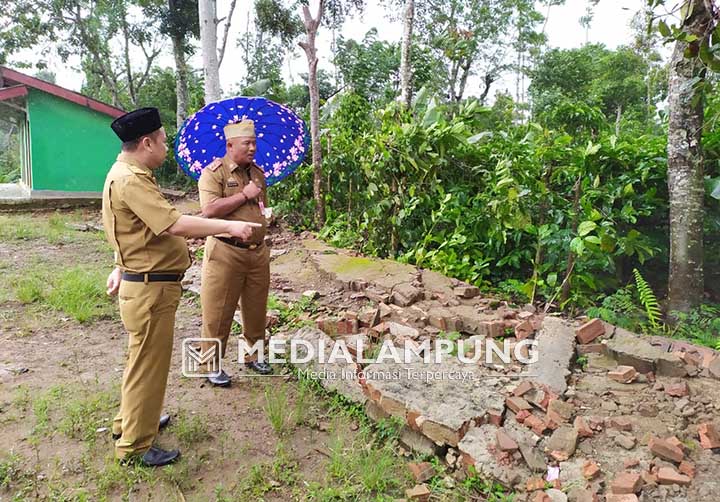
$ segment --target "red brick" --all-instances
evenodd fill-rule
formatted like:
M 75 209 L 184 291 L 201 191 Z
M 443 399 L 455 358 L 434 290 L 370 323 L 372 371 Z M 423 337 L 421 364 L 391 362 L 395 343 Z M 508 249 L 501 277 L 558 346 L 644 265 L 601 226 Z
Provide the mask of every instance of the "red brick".
M 503 420 L 503 411 L 493 410 L 489 410 L 487 414 L 487 419 L 489 423 L 498 426 L 502 426 Z
M 680 463 L 684 458 L 684 454 L 682 450 L 662 439 L 656 438 L 651 438 L 648 444 L 650 451 L 655 455 L 665 460 Z
M 424 484 L 419 484 L 411 489 L 407 489 L 405 493 L 407 498 L 414 501 L 424 502 L 428 502 L 431 492 L 428 487 Z
M 454 292 L 458 297 L 468 299 L 474 298 L 480 294 L 479 288 L 474 286 L 460 286 L 455 288 L 454 287 Z
M 424 483 L 432 478 L 436 474 L 434 468 L 432 464 L 428 462 L 424 462 L 420 463 L 409 463 L 408 467 L 417 483 Z
M 605 333 L 605 327 L 603 323 L 600 319 L 593 319 L 576 330 L 576 337 L 579 344 L 588 344 Z
M 547 423 L 543 420 L 533 415 L 531 415 L 525 419 L 524 424 L 527 427 L 533 430 L 533 432 L 539 436 L 542 436 L 548 429 Z
M 561 423 L 568 422 L 574 414 L 575 410 L 574 406 L 568 402 L 557 399 L 552 399 L 548 405 L 548 415 L 554 422 Z
M 605 345 L 600 343 L 590 343 L 592 344 L 580 345 L 576 345 L 576 351 L 578 356 L 584 356 L 590 354 L 603 354 L 605 351 Z
M 633 494 L 607 494 L 605 500 L 607 502 L 639 502 L 637 495 Z
M 382 322 L 369 329 L 368 335 L 373 338 L 380 338 L 381 336 L 390 332 L 389 324 Z
M 526 380 L 522 382 L 513 390 L 513 396 L 517 397 L 521 397 L 528 392 L 534 388 L 532 382 Z
M 678 397 L 678 398 L 687 396 L 691 393 L 688 385 L 686 381 L 681 381 L 666 385 L 665 390 L 666 394 L 673 397 Z
M 705 449 L 712 449 L 720 447 L 720 435 L 717 430 L 715 426 L 711 423 L 704 423 L 699 425 L 698 426 L 698 432 L 701 446 Z
M 630 468 L 637 467 L 640 463 L 639 459 L 635 458 L 631 458 L 633 459 L 626 459 L 624 462 L 624 468 L 628 469 Z
M 515 336 L 518 341 L 524 340 L 528 338 L 534 334 L 535 330 L 531 322 L 526 320 L 522 322 L 515 326 L 514 330 L 515 332 Z
M 652 485 L 657 484 L 657 476 L 655 473 L 647 472 L 647 471 L 642 473 L 642 476 L 644 481 L 646 485 Z
M 693 463 L 686 461 L 682 461 L 679 466 L 679 472 L 691 478 L 695 478 L 696 474 L 696 467 Z
M 643 484 L 643 480 L 639 474 L 632 472 L 625 471 L 618 474 L 612 482 L 611 487 L 612 494 L 633 494 L 639 492 Z
M 540 490 L 544 490 L 546 482 L 541 478 L 535 477 L 527 480 L 526 484 L 526 488 L 528 492 Z
M 508 397 L 506 400 L 506 404 L 509 409 L 516 413 L 520 412 L 522 410 L 530 410 L 532 407 L 525 399 L 517 397 Z
M 600 472 L 600 468 L 595 462 L 591 461 L 586 461 L 582 467 L 583 475 L 586 479 L 590 480 L 597 476 Z
M 575 418 L 574 425 L 575 429 L 578 431 L 578 437 L 592 437 L 594 433 L 593 432 L 588 425 L 586 421 L 583 417 L 578 416 Z
M 662 485 L 676 484 L 686 486 L 691 483 L 691 479 L 687 476 L 679 473 L 674 468 L 668 467 L 661 467 L 658 472 L 658 483 Z
M 496 433 L 496 439 L 498 448 L 502 451 L 517 451 L 519 448 L 517 442 L 512 438 L 503 430 L 499 429 Z
M 685 453 L 686 451 L 686 447 L 677 437 L 673 436 L 668 438 L 667 437 L 666 441 L 673 446 L 677 447 L 679 449 Z
M 554 450 L 550 452 L 550 456 L 555 460 L 558 462 L 564 462 L 568 460 L 569 459 L 569 455 L 568 453 L 563 451 Z
M 632 423 L 629 419 L 620 417 L 613 417 L 608 420 L 608 426 L 611 428 L 623 431 L 632 431 L 633 427 Z
M 406 420 L 410 428 L 419 432 L 422 429 L 418 423 L 418 419 L 422 416 L 420 413 L 413 410 L 407 410 L 406 415 Z
M 526 410 L 522 410 L 516 414 L 515 418 L 518 423 L 524 423 L 527 418 L 531 415 L 530 411 Z
M 604 423 L 605 423 L 604 419 L 600 417 L 589 417 L 587 420 L 589 425 L 592 430 L 597 431 L 602 431 L 604 427 Z
M 613 371 L 608 372 L 607 376 L 611 379 L 621 383 L 630 383 L 637 378 L 638 372 L 631 366 L 619 366 Z

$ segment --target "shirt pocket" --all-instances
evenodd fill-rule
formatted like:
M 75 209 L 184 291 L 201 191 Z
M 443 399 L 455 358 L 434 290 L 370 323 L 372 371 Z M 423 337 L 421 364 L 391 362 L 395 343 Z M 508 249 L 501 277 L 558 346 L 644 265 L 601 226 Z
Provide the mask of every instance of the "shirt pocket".
M 223 187 L 224 193 L 224 197 L 228 197 L 236 194 L 242 191 L 243 187 L 242 183 L 241 183 L 236 180 L 228 180 Z

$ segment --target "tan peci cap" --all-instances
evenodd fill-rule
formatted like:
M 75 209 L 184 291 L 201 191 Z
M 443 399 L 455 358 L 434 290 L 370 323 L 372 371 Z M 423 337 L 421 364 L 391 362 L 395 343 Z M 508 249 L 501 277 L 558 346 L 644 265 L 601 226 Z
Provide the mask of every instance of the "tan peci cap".
M 243 119 L 242 121 L 225 126 L 224 129 L 225 138 L 229 139 L 237 137 L 256 137 L 255 132 L 254 121 L 247 119 Z

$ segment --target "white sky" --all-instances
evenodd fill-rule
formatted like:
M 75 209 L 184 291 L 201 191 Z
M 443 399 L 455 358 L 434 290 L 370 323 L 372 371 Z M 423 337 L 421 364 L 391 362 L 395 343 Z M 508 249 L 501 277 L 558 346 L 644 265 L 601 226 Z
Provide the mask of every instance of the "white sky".
M 646 0 L 602 0 L 595 8 L 595 14 L 588 38 L 590 42 L 602 43 L 611 48 L 630 43 L 632 39 L 630 22 L 635 12 L 642 8 Z M 551 8 L 546 30 L 550 47 L 570 48 L 582 46 L 586 40 L 586 31 L 579 23 L 579 18 L 585 14 L 586 0 L 566 0 L 566 5 Z M 248 12 L 253 2 L 249 0 L 239 0 L 234 16 L 224 62 L 221 68 L 221 84 L 224 92 L 228 93 L 244 79 L 244 67 L 241 57 L 241 50 L 237 45 L 237 40 L 246 30 Z M 341 30 L 344 37 L 360 40 L 368 30 L 374 27 L 378 28 L 379 38 L 398 42 L 402 34 L 402 28 L 399 22 L 388 21 L 386 11 L 377 0 L 368 0 L 366 11 L 362 17 L 349 20 Z M 77 69 L 80 61 L 71 59 L 68 64 L 51 60 L 49 69 L 56 73 L 58 85 L 79 91 L 83 82 L 83 74 Z M 285 63 L 285 78 L 289 81 L 299 82 L 299 74 L 307 71 L 305 54 L 298 48 L 295 52 L 295 57 Z M 331 66 L 328 60 L 331 54 L 330 47 L 332 35 L 329 29 L 322 27 L 318 36 L 318 52 L 321 58 L 320 67 L 331 70 Z M 514 79 L 510 75 L 495 83 L 491 94 L 498 90 L 507 89 L 514 92 Z M 170 41 L 166 45 L 166 53 L 160 58 L 159 65 L 173 67 Z M 230 0 L 218 0 L 218 18 L 226 16 Z M 468 95 L 479 93 L 476 82 L 470 79 L 467 90 Z M 197 69 L 201 66 L 200 56 L 196 55 L 189 63 Z M 31 61 L 31 53 L 27 52 L 21 55 Z M 311 0 L 311 9 L 316 3 Z M 540 9 L 544 14 L 546 9 Z

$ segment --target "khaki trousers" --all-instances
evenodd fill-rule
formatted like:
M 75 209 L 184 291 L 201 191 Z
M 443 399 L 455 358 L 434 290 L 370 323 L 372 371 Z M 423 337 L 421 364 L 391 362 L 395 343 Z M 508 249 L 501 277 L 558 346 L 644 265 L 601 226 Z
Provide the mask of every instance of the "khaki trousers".
M 134 282 L 122 281 L 119 291 L 120 315 L 129 336 L 127 362 L 122 381 L 120 410 L 113 423 L 113 433 L 122 434 L 115 444 L 115 455 L 119 459 L 132 454 L 142 454 L 151 446 L 158 432 L 158 426 L 164 399 L 172 352 L 175 316 L 182 291 L 180 283 L 162 282 Z
M 270 278 L 269 264 L 270 260 L 270 249 L 265 245 L 253 250 L 238 248 L 209 236 L 206 241 L 201 278 L 202 332 L 202 337 L 218 339 L 221 343 L 221 357 L 225 356 L 234 313 L 240 300 L 242 319 L 243 335 L 251 347 L 257 341 L 264 339 L 266 324 L 266 315 Z M 206 351 L 213 347 L 211 343 L 202 343 L 202 350 Z

